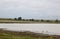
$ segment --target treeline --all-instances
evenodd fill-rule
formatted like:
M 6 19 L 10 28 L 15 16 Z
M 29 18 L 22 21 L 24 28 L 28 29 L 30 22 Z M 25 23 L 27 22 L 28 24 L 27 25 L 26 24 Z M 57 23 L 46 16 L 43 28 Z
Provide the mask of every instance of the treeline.
M 57 20 L 49 20 L 39 19 L 41 20 L 35 19 L 22 19 L 22 17 L 17 17 L 19 18 L 14 18 L 14 20 L 23 21 L 29 21 L 40 22 L 44 22 L 55 23 L 60 23 L 60 20 L 56 19 Z
M 19 20 L 22 21 L 20 20 L 25 21 L 35 21 L 35 19 L 22 19 L 22 17 L 17 17 L 19 18 L 14 18 L 14 20 Z
M 19 18 L 0 18 L 0 22 L 3 22 L 1 20 L 5 21 L 3 20 L 7 21 L 11 20 L 12 21 L 22 21 L 25 22 L 23 21 L 29 22 L 27 21 L 31 22 L 29 21 L 33 22 L 42 23 L 60 23 L 60 20 L 56 19 L 57 20 L 50 20 L 38 19 L 40 20 L 36 19 L 24 19 L 21 17 L 17 17 Z

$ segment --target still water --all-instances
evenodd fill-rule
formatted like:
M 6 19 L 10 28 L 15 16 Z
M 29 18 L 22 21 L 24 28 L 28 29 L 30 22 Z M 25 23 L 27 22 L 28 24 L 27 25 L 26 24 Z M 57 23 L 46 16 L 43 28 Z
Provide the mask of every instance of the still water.
M 20 31 L 27 31 L 38 32 L 43 33 L 56 34 L 60 34 L 60 24 L 0 24 L 0 28 L 5 28 L 9 30 Z

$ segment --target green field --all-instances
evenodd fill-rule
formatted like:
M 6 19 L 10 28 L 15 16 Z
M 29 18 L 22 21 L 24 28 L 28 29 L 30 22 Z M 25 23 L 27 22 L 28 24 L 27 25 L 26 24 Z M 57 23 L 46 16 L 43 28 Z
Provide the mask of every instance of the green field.
M 60 36 L 58 35 L 51 35 L 40 33 L 31 32 L 27 31 L 22 32 L 20 31 L 21 32 L 16 31 L 12 31 L 0 29 L 0 39 L 60 39 Z

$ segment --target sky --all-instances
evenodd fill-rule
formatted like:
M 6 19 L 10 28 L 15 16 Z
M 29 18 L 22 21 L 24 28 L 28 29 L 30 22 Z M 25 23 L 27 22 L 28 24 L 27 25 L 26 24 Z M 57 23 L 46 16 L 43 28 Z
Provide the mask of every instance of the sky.
M 11 18 L 20 17 L 21 16 L 23 18 L 28 18 L 41 19 L 60 19 L 60 0 L 0 0 L 0 18 Z

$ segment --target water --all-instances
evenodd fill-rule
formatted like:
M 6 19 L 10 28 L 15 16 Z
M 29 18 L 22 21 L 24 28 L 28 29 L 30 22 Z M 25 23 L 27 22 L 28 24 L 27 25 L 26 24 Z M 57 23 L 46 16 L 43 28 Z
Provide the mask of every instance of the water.
M 60 34 L 60 24 L 0 24 L 0 28 L 7 28 L 8 30 L 21 31 L 27 31 L 38 32 L 42 33 L 55 34 Z

